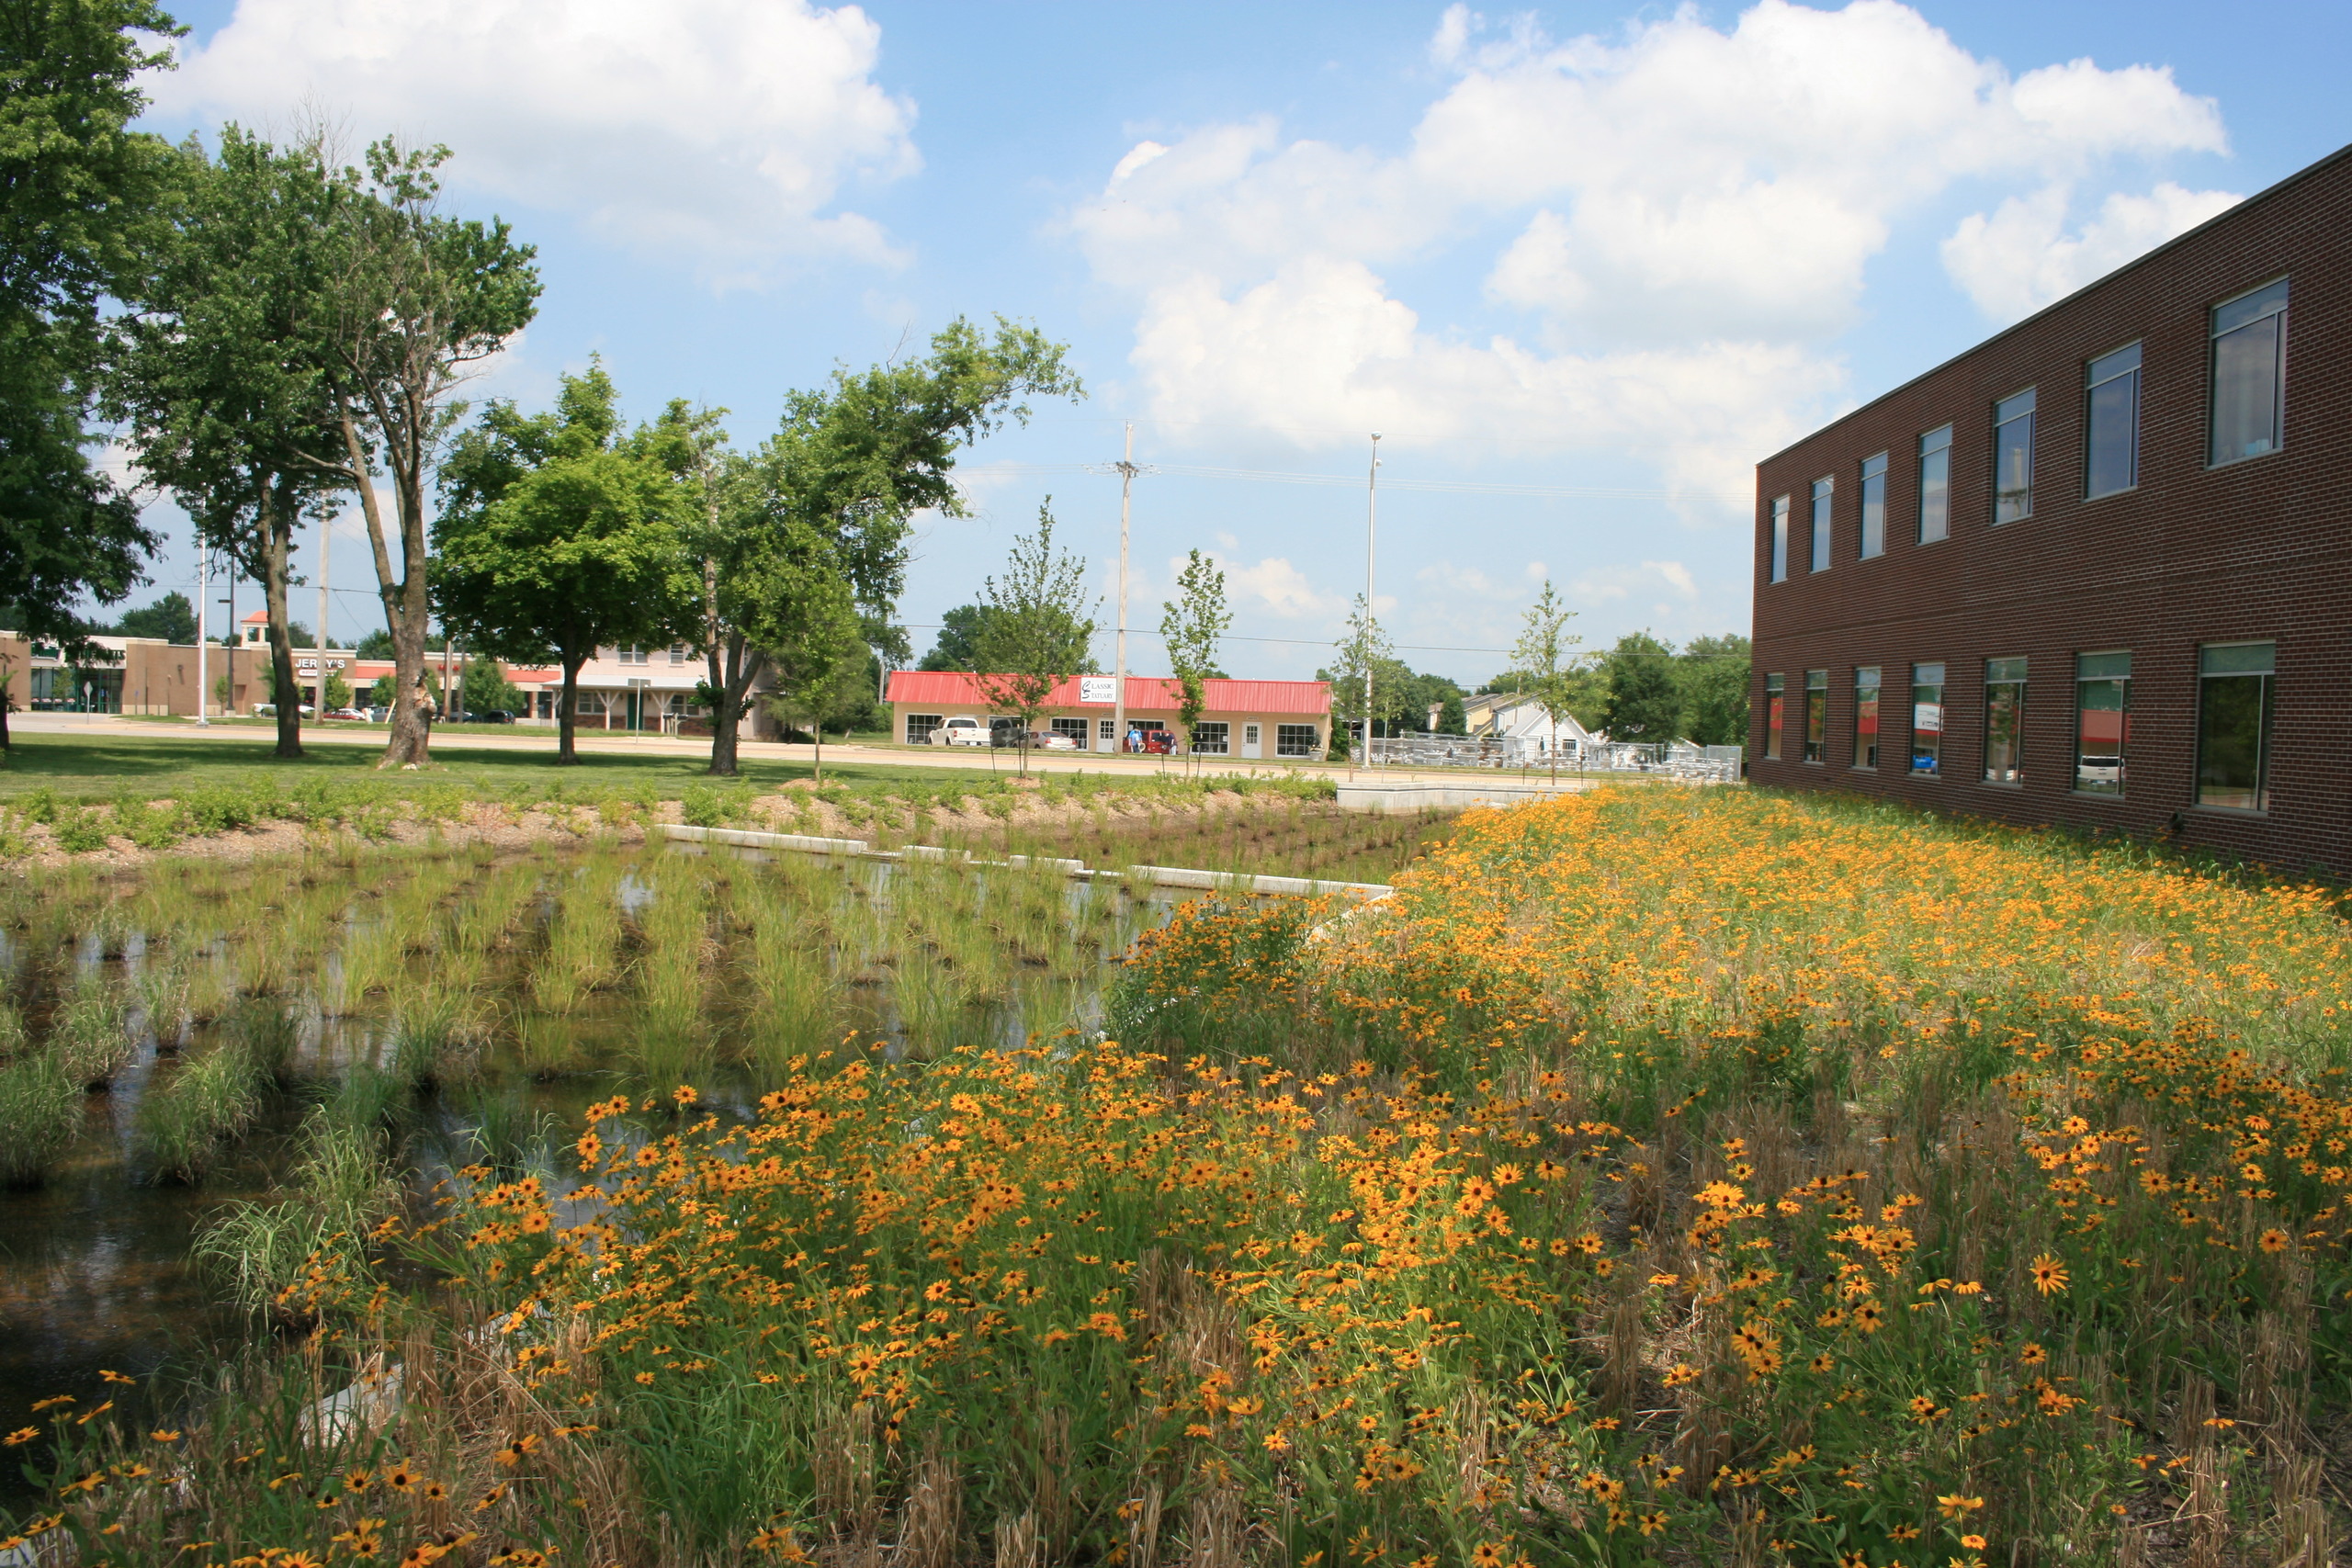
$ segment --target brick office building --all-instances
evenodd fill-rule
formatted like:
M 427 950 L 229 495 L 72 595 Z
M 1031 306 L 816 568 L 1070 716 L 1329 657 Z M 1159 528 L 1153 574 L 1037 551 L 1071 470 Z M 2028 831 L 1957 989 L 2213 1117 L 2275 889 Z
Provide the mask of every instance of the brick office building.
M 1758 464 L 1751 776 L 1760 785 L 1843 789 L 2006 819 L 2158 834 L 2291 868 L 2352 871 L 2352 148 L 2346 148 Z

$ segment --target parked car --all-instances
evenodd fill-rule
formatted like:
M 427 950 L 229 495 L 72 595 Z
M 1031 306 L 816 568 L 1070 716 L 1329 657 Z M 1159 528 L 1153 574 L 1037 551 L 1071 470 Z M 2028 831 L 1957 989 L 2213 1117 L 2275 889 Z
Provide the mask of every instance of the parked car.
M 1172 754 L 1176 751 L 1178 739 L 1174 732 L 1164 730 L 1142 731 L 1141 739 L 1141 751 L 1147 754 Z
M 933 745 L 981 747 L 992 744 L 990 729 L 975 717 L 967 716 L 951 716 L 932 732 L 931 741 Z
M 371 705 L 364 710 L 364 716 L 369 723 L 383 723 L 388 721 L 391 711 L 389 707 L 378 705 Z
M 276 705 L 266 703 L 256 705 L 253 710 L 254 716 L 272 717 L 276 716 Z M 311 705 L 303 704 L 299 706 L 299 715 L 303 717 L 312 717 L 314 710 Z
M 370 720 L 370 711 L 355 707 L 347 706 L 329 710 L 325 716 L 330 719 L 365 722 Z
M 512 724 L 515 722 L 514 714 L 505 710 L 493 709 L 461 715 L 461 722 L 486 724 Z
M 1031 731 L 1031 744 L 1039 749 L 1059 750 L 1078 750 L 1081 749 L 1080 742 L 1069 735 L 1057 730 Z

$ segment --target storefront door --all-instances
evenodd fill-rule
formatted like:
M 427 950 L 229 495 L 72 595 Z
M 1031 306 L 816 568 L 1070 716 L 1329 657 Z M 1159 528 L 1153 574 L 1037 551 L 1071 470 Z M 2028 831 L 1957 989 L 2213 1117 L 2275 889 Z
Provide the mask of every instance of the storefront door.
M 1242 725 L 1242 756 L 1246 759 L 1255 760 L 1262 757 L 1261 727 L 1257 723 L 1251 722 Z

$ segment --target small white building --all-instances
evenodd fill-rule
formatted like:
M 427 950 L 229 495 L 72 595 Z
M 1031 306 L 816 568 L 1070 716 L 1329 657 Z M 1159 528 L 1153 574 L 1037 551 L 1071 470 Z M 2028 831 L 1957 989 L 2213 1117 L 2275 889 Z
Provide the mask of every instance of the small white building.
M 1486 694 L 1464 699 L 1465 728 L 1472 737 L 1517 742 L 1536 757 L 1548 760 L 1555 731 L 1553 721 L 1537 703 L 1521 693 Z M 1564 714 L 1557 722 L 1556 736 L 1562 761 L 1583 755 L 1589 747 L 1606 739 L 1606 736 L 1587 730 L 1572 715 Z

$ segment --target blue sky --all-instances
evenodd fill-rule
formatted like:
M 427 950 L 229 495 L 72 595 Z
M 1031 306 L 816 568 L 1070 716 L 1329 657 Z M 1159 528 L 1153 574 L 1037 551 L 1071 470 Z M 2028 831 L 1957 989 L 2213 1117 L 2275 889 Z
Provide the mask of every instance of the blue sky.
M 1225 562 L 1237 616 L 1227 668 L 1268 678 L 1311 675 L 1363 581 L 1368 434 L 1385 435 L 1377 572 L 1383 617 L 1409 662 L 1476 683 L 1495 671 L 1539 581 L 1560 583 L 1589 646 L 1644 626 L 1671 639 L 1747 627 L 1752 464 L 1790 439 L 2339 146 L 2352 7 L 2026 4 L 1697 6 L 1550 6 L 1524 12 L 1421 5 L 803 4 L 801 0 L 246 0 L 176 8 L 192 28 L 182 68 L 155 81 L 152 125 L 175 135 L 232 118 L 267 128 L 323 109 L 358 142 L 388 130 L 453 146 L 452 207 L 506 217 L 541 250 L 542 312 L 478 388 L 535 406 L 596 352 L 640 417 L 675 395 L 726 406 L 739 443 L 763 436 L 786 389 L 899 351 L 956 314 L 1025 317 L 1069 344 L 1092 394 L 967 454 L 971 518 L 923 520 L 901 610 L 920 649 L 942 610 L 970 599 L 1049 491 L 1064 541 L 1093 560 L 1108 618 L 1117 534 L 1117 481 L 1096 473 L 1135 421 L 1137 459 L 1164 468 L 1136 483 L 1131 628 L 1148 628 L 1188 547 Z M 335 536 L 336 635 L 379 625 L 355 514 Z M 163 503 L 150 516 L 175 536 L 150 591 L 193 585 L 184 524 Z M 1155 668 L 1155 639 L 1136 637 L 1131 663 Z

